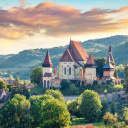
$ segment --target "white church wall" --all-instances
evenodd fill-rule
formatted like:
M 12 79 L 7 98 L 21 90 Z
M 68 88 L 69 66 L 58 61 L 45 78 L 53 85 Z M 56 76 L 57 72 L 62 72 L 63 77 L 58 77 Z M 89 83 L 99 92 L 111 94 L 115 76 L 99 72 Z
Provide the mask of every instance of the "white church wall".
M 48 73 L 52 73 L 52 68 L 48 67 L 43 67 L 43 77 L 46 72 Z

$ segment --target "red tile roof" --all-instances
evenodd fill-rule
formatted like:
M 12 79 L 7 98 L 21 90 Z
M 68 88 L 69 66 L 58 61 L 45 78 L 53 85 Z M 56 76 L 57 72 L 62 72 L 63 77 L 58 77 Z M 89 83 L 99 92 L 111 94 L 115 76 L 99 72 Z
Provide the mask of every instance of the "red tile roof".
M 60 60 L 60 62 L 71 62 L 76 61 L 74 62 L 83 61 L 87 61 L 88 56 L 86 52 L 83 48 L 79 42 L 75 41 L 73 41 L 71 40 L 69 45 L 62 56 Z
M 73 56 L 72 56 L 70 51 L 69 50 L 69 46 L 68 46 L 61 58 L 60 61 L 61 62 L 74 62 Z
M 50 58 L 48 50 L 47 51 L 44 62 L 43 62 L 42 66 L 45 67 L 53 67 L 53 65 Z
M 85 65 L 96 65 L 96 64 L 93 58 L 93 56 L 90 52 L 89 59 L 88 57 L 87 61 Z

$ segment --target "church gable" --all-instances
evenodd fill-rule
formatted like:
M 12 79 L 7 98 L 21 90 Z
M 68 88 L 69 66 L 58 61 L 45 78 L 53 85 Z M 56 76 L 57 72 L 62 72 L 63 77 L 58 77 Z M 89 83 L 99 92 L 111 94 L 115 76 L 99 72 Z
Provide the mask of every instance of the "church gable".
M 68 46 L 61 58 L 59 62 L 74 62 L 74 60 L 69 50 L 69 46 Z
M 79 42 L 75 41 L 70 41 L 70 44 L 69 45 L 62 56 L 59 62 L 74 62 L 74 61 L 78 63 L 78 61 L 85 61 L 86 63 L 88 56 L 87 54 Z

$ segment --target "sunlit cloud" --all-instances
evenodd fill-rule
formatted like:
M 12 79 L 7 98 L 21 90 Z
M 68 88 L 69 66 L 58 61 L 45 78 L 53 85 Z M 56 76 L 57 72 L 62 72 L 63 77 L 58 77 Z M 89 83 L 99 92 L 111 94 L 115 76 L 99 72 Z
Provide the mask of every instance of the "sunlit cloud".
M 117 10 L 107 9 L 94 8 L 88 11 L 84 12 L 75 8 L 71 6 L 66 6 L 58 5 L 54 3 L 50 2 L 44 2 L 36 6 L 30 7 L 24 6 L 26 2 L 25 0 L 20 0 L 20 2 L 22 6 L 18 7 L 13 7 L 6 10 L 0 9 L 0 39 L 11 40 L 15 42 L 18 41 L 23 40 L 27 45 L 32 41 L 29 41 L 26 39 L 33 37 L 35 38 L 37 34 L 39 34 L 36 39 L 37 41 L 38 39 L 40 43 L 41 41 L 41 35 L 46 38 L 47 37 L 52 39 L 56 38 L 60 38 L 62 37 L 64 38 L 72 36 L 88 35 L 93 34 L 102 33 L 100 34 L 107 33 L 116 33 L 116 32 L 128 29 L 128 6 L 124 7 L 121 8 Z M 26 46 L 25 44 L 24 47 Z
M 40 30 L 44 29 L 46 34 L 52 36 L 66 36 L 70 34 L 72 35 L 77 34 L 87 33 L 94 32 L 102 32 L 117 31 L 117 30 L 125 28 L 124 24 L 126 24 L 127 23 L 123 21 L 123 23 L 120 19 L 116 20 L 116 15 L 122 13 L 126 15 L 128 11 L 128 7 L 124 7 L 118 10 L 110 10 L 108 9 L 104 10 L 97 8 L 95 8 L 89 11 L 82 13 L 81 11 L 74 8 L 70 6 L 66 6 L 56 5 L 55 3 L 49 2 L 45 2 L 33 7 L 14 7 L 7 10 L 0 10 L 0 16 L 1 14 L 0 21 L 0 25 L 2 31 L 0 33 L 0 37 L 3 38 L 17 39 L 22 37 L 25 35 L 31 35 L 35 33 L 40 32 Z M 24 4 L 25 2 L 24 0 L 20 0 L 21 4 Z M 114 18 L 109 15 L 114 14 L 116 14 Z

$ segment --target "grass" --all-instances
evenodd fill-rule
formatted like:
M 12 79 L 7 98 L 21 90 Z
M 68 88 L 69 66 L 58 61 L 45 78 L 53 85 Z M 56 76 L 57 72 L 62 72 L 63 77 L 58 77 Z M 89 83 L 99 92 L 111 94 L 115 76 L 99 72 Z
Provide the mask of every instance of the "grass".
M 91 124 L 95 127 L 93 128 L 106 128 L 106 127 L 103 122 L 95 122 L 97 123 L 93 123 Z M 86 123 L 82 122 L 84 123 L 80 122 L 82 123 L 78 122 L 72 122 L 68 128 L 72 126 L 75 126 L 82 125 L 84 126 L 90 124 L 92 123 Z

